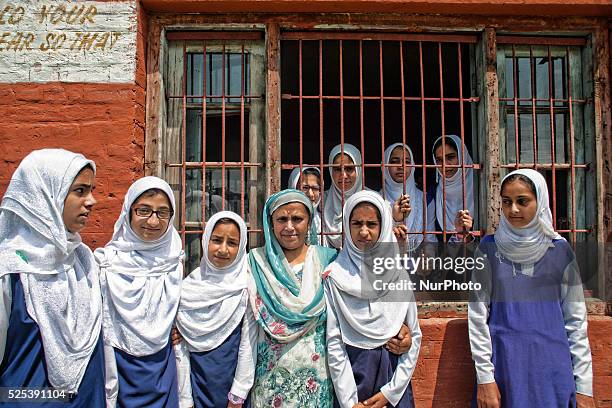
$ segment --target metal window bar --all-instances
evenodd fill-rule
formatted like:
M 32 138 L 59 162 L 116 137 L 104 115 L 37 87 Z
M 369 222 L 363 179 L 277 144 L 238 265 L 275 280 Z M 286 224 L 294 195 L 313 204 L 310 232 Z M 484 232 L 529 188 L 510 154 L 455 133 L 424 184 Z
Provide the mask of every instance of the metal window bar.
M 263 94 L 248 93 L 253 89 L 248 83 L 252 77 L 247 70 L 250 66 L 249 52 L 244 42 L 263 39 L 262 32 L 169 32 L 167 36 L 168 40 L 181 43 L 183 58 L 182 80 L 180 88 L 181 94 L 170 94 L 165 97 L 169 100 L 180 100 L 182 122 L 180 140 L 180 161 L 167 160 L 164 167 L 180 169 L 180 221 L 178 227 L 184 247 L 188 236 L 202 235 L 206 222 L 207 207 L 206 196 L 213 197 L 213 191 L 207 191 L 207 170 L 221 169 L 221 208 L 226 209 L 229 178 L 226 172 L 235 169 L 240 170 L 240 202 L 237 210 L 247 223 L 249 234 L 261 234 L 262 230 L 248 222 L 245 204 L 246 189 L 245 170 L 265 167 L 262 162 L 246 160 L 245 145 L 246 138 L 245 131 L 246 114 L 254 100 L 263 100 Z M 188 134 L 187 115 L 188 109 L 201 108 L 201 161 L 189 161 L 187 157 Z M 191 170 L 199 170 L 201 174 L 201 217 L 199 222 L 187 219 L 187 173 Z M 211 114 L 220 114 L 221 161 L 207 161 L 208 142 L 207 137 L 209 133 L 208 123 Z M 228 147 L 226 143 L 227 135 L 226 121 L 230 112 L 239 117 L 240 127 L 239 135 L 234 136 L 240 139 L 239 161 L 228 161 L 226 151 Z M 221 64 L 220 93 L 213 92 L 211 72 L 212 72 L 211 57 L 217 49 L 221 50 Z M 193 62 L 188 68 L 188 59 L 199 54 L 202 62 L 201 92 L 194 87 L 195 70 Z M 230 62 L 235 54 L 239 54 L 240 72 L 235 74 L 230 70 Z M 233 94 L 228 90 L 232 87 L 241 89 L 239 94 Z M 192 88 L 188 90 L 188 77 Z M 240 87 L 234 85 L 239 79 Z
M 571 75 L 570 47 L 581 47 L 586 45 L 586 38 L 559 38 L 504 36 L 497 36 L 497 43 L 510 46 L 511 50 L 513 86 L 513 93 L 512 97 L 499 98 L 500 104 L 510 103 L 512 107 L 506 107 L 506 111 L 512 110 L 514 118 L 514 128 L 515 158 L 514 163 L 501 164 L 501 167 L 510 169 L 529 168 L 551 171 L 551 178 L 553 225 L 556 231 L 560 233 L 569 233 L 572 244 L 576 243 L 578 233 L 591 233 L 591 228 L 578 228 L 576 210 L 576 169 L 586 171 L 589 167 L 589 163 L 576 163 L 574 113 L 574 105 L 586 105 L 587 99 L 574 97 Z M 557 221 L 557 171 L 568 171 L 570 180 L 570 215 L 571 221 L 570 228 L 558 228 Z M 569 140 L 567 144 L 569 149 L 569 163 L 559 163 L 556 156 L 557 136 L 555 117 L 559 113 L 567 115 L 569 123 Z M 521 138 L 518 134 L 522 131 L 520 123 L 520 114 L 530 112 L 532 118 L 533 162 L 528 162 L 521 160 L 520 153 Z M 540 135 L 538 134 L 537 115 L 546 111 L 549 117 L 551 151 L 550 149 L 550 162 L 540 162 L 538 152 L 538 143 Z M 534 47 L 544 48 L 545 52 L 540 58 L 548 64 L 548 98 L 539 97 L 537 93 L 536 78 L 535 57 Z M 523 57 L 528 54 L 529 61 L 531 94 L 529 98 L 519 95 L 518 84 L 520 80 L 519 75 L 518 61 L 521 56 L 517 55 L 517 47 L 521 47 Z M 552 47 L 564 47 L 563 52 L 555 57 L 562 57 L 562 96 L 555 93 L 553 56 Z M 525 104 L 531 105 L 525 108 Z
M 337 165 L 324 162 L 324 134 L 326 130 L 324 116 L 324 108 L 327 102 L 338 101 L 340 108 L 339 116 L 340 122 L 339 134 L 340 144 L 340 153 L 344 154 L 345 134 L 345 101 L 359 101 L 359 134 L 357 139 L 360 145 L 363 158 L 361 166 L 363 176 L 362 183 L 364 188 L 366 179 L 365 174 L 368 168 L 383 168 L 397 166 L 422 170 L 424 191 L 422 204 L 425 210 L 427 206 L 427 169 L 437 169 L 458 168 L 462 173 L 463 188 L 462 192 L 464 207 L 467 201 L 465 187 L 466 169 L 480 170 L 481 166 L 477 163 L 468 166 L 464 161 L 456 165 L 447 164 L 445 156 L 440 164 L 427 164 L 432 159 L 425 146 L 433 141 L 433 134 L 428 141 L 426 130 L 426 102 L 439 102 L 442 125 L 442 134 L 445 134 L 445 120 L 444 103 L 456 101 L 459 105 L 459 131 L 461 140 L 465 146 L 464 103 L 474 104 L 480 100 L 478 96 L 465 96 L 463 88 L 462 58 L 461 49 L 462 45 L 477 43 L 476 37 L 469 35 L 430 35 L 393 33 L 317 32 L 282 32 L 281 41 L 297 41 L 298 81 L 296 89 L 297 93 L 283 91 L 281 96 L 284 101 L 296 101 L 298 105 L 298 134 L 299 162 L 294 164 L 282 163 L 281 170 L 289 170 L 311 166 L 319 168 L 322 176 L 322 193 L 324 189 L 325 178 L 323 169 L 339 167 L 344 171 L 344 163 Z M 401 141 L 406 145 L 406 121 L 411 119 L 407 117 L 406 103 L 412 101 L 421 103 L 421 134 L 422 164 L 406 163 L 387 165 L 384 161 L 385 139 L 385 104 L 388 100 L 401 102 L 401 112 L 402 122 Z M 319 163 L 306 163 L 303 155 L 305 139 L 304 134 L 303 103 L 308 100 L 317 100 L 319 112 Z M 365 101 L 379 101 L 380 118 L 381 162 L 368 163 L 366 158 L 367 147 L 365 133 Z M 383 43 L 396 42 L 399 48 L 401 96 L 385 95 L 384 87 L 385 81 Z M 378 43 L 379 95 L 364 95 L 364 43 L 369 41 Z M 455 43 L 457 48 L 459 92 L 458 96 L 444 96 L 444 61 L 441 44 Z M 437 56 L 439 68 L 438 77 L 440 89 L 440 95 L 426 95 L 424 78 L 423 43 L 433 43 L 437 44 Z M 305 40 L 317 46 L 318 64 L 318 94 L 305 95 L 303 88 L 303 69 L 304 63 L 303 52 Z M 418 46 L 418 58 L 420 95 L 405 95 L 404 45 L 411 42 Z M 345 71 L 343 60 L 345 41 L 356 41 L 358 49 L 358 95 L 345 95 Z M 324 93 L 324 78 L 329 70 L 323 70 L 324 51 L 324 43 L 334 40 L 338 46 L 338 93 Z M 426 227 L 426 211 L 423 211 L 423 228 L 419 231 L 410 231 L 409 234 L 427 234 L 442 235 L 445 240 L 448 233 L 446 225 L 439 231 L 428 231 Z M 289 132 L 283 137 L 283 145 L 291 144 L 291 136 Z M 321 196 L 321 208 L 324 208 L 325 194 Z M 320 231 L 321 235 L 333 235 L 334 233 Z M 465 158 L 465 151 L 463 146 L 461 153 Z

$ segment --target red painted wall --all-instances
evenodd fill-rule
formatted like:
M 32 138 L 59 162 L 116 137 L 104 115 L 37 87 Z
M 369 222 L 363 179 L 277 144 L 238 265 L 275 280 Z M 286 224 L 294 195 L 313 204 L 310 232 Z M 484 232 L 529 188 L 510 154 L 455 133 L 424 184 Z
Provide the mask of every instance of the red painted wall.
M 139 7 L 135 84 L 34 83 L 16 84 L 0 84 L 0 195 L 4 193 L 14 171 L 23 157 L 33 150 L 48 147 L 59 147 L 81 153 L 96 162 L 97 170 L 95 198 L 99 201 L 88 225 L 82 234 L 85 243 L 94 248 L 104 245 L 112 235 L 114 223 L 120 212 L 124 194 L 133 181 L 143 176 L 146 71 L 145 66 L 146 13 Z
M 413 376 L 413 389 L 417 408 L 450 408 L 469 407 L 475 383 L 475 372 L 469 349 L 467 322 L 466 317 L 440 318 L 433 317 L 420 319 L 420 326 L 423 333 L 423 340 L 416 370 Z M 597 407 L 612 407 L 612 347 L 612 318 L 604 316 L 589 316 L 589 338 L 592 350 L 594 379 L 594 392 Z

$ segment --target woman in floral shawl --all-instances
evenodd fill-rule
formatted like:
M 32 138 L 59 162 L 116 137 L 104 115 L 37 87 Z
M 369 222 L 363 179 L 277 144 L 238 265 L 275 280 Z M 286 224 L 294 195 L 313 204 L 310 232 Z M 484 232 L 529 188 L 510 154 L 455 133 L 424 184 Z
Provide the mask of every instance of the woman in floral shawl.
M 311 227 L 313 207 L 306 195 L 296 190 L 285 190 L 270 196 L 264 207 L 264 226 L 265 246 L 251 251 L 249 255 L 249 309 L 246 316 L 249 320 L 251 345 L 257 348 L 257 359 L 254 372 L 255 380 L 251 395 L 252 407 L 332 407 L 333 391 L 326 364 L 325 330 L 326 324 L 325 300 L 321 276 L 324 269 L 335 257 L 336 250 L 309 244 L 316 240 L 316 233 Z M 251 370 L 243 370 L 245 375 Z

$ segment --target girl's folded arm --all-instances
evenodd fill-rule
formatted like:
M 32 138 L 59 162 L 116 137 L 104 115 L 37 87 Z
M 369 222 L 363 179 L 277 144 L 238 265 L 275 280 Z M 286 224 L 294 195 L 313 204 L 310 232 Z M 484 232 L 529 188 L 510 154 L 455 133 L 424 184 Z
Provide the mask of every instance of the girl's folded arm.
M 381 387 L 381 391 L 390 404 L 395 406 L 400 401 L 408 386 L 417 363 L 422 338 L 422 334 L 419 325 L 416 303 L 413 299 L 410 303 L 407 312 L 405 322 L 410 331 L 412 339 L 412 344 L 408 352 L 401 355 L 396 369 L 390 382 Z
M 254 317 L 250 304 L 247 307 L 242 324 L 241 335 L 236 372 L 230 393 L 239 398 L 246 399 L 254 383 L 255 373 L 255 369 L 257 358 L 257 338 L 258 330 L 257 323 Z

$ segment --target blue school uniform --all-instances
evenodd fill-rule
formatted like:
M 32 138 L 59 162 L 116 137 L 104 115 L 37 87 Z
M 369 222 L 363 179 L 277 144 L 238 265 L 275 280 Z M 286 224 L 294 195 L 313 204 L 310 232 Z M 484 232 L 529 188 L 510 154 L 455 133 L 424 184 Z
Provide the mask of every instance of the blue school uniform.
M 383 386 L 391 381 L 400 357 L 390 352 L 383 346 L 372 349 L 364 349 L 345 344 L 345 348 L 350 362 L 357 387 L 358 397 L 358 401 L 364 401 L 371 397 L 380 391 Z M 415 408 L 411 381 L 397 405 L 387 405 L 397 408 Z M 335 398 L 334 400 L 334 407 L 340 407 Z
M 565 328 L 562 306 L 561 289 L 565 270 L 574 259 L 571 248 L 565 240 L 553 240 L 554 248 L 550 248 L 535 265 L 532 277 L 520 273 L 520 267 L 498 255 L 494 236 L 486 236 L 479 247 L 489 260 L 491 267 L 491 300 L 488 324 L 492 345 L 492 362 L 495 368 L 494 374 L 501 396 L 501 406 L 505 408 L 520 407 L 576 407 L 576 388 L 567 332 Z M 476 396 L 471 406 L 476 407 Z
M 47 375 L 47 369 L 41 335 L 37 323 L 28 315 L 22 286 L 19 274 L 11 274 L 10 279 L 12 294 L 12 303 L 4 356 L 0 370 L 0 387 L 15 388 L 36 388 L 51 387 Z M 101 334 L 91 356 L 76 396 L 68 402 L 21 402 L 17 403 L 11 402 L 0 403 L 0 407 L 11 407 L 36 408 L 40 407 L 51 408 L 102 408 L 106 406 L 105 391 L 104 360 L 102 340 Z
M 151 355 L 137 357 L 115 348 L 115 354 L 119 386 L 116 406 L 130 408 L 134 407 L 161 408 L 178 408 L 179 404 L 176 362 L 174 350 L 170 341 L 163 349 Z
M 201 352 L 190 352 L 190 361 L 191 371 L 190 375 L 193 399 L 196 408 L 223 408 L 227 407 L 228 401 L 228 393 L 230 392 L 234 379 L 238 358 L 241 336 L 242 324 L 239 324 L 223 343 L 217 347 L 209 351 Z

